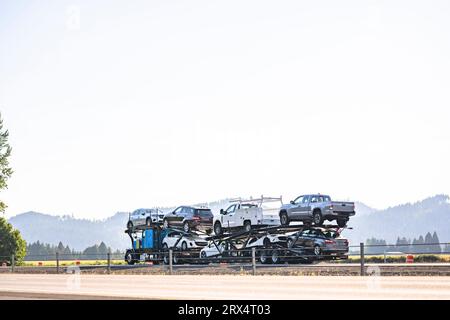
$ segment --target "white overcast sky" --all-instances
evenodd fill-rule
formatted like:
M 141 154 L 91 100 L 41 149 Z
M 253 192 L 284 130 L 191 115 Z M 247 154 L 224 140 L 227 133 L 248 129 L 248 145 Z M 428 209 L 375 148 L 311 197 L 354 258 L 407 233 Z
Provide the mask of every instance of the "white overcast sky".
M 286 201 L 301 193 L 322 192 L 340 199 L 359 200 L 377 209 L 450 191 L 450 1 L 297 1 L 173 1 L 8 1 L 0 0 L 0 110 L 10 134 L 13 151 L 11 163 L 15 171 L 8 188 L 0 196 L 9 205 L 7 217 L 29 210 L 98 219 L 139 207 L 166 206 L 210 201 L 234 196 L 283 195 Z

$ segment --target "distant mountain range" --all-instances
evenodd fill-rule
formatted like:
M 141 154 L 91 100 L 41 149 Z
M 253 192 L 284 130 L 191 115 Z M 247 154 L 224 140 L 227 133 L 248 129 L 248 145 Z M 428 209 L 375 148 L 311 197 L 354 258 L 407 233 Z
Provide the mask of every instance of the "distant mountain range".
M 414 203 L 410 203 L 388 208 L 383 210 L 376 210 L 366 213 L 367 208 L 361 207 L 361 212 L 358 211 L 359 208 L 357 204 L 357 213 L 350 221 L 349 226 L 353 227 L 353 230 L 346 230 L 345 236 L 349 238 L 353 244 L 363 242 L 368 238 L 373 237 L 386 240 L 389 243 L 395 243 L 398 236 L 413 239 L 430 232 L 436 231 L 439 237 L 440 242 L 450 242 L 450 199 L 448 195 L 437 195 Z
M 450 203 L 448 195 L 437 195 L 418 202 L 405 204 L 382 210 L 377 210 L 358 202 L 356 204 L 357 214 L 350 221 L 349 225 L 352 229 L 344 231 L 343 235 L 348 238 L 353 245 L 372 237 L 384 239 L 389 243 L 395 243 L 398 236 L 412 239 L 428 232 L 436 231 L 441 242 L 450 242 Z M 104 242 L 113 249 L 125 250 L 130 245 L 128 236 L 124 232 L 129 213 L 119 212 L 104 220 L 96 220 L 78 219 L 67 216 L 56 216 L 35 212 L 27 212 L 10 218 L 9 222 L 20 231 L 27 243 L 38 241 L 57 245 L 60 241 L 76 250 L 82 250 L 91 245 Z M 229 200 L 226 199 L 206 204 L 216 213 L 227 206 Z

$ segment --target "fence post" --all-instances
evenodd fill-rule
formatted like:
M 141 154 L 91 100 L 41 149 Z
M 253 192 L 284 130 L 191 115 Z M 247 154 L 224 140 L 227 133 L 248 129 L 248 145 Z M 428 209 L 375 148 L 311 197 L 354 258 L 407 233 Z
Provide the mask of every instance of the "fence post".
M 253 274 L 255 277 L 256 273 L 256 252 L 255 247 L 252 247 L 252 262 Z
M 107 255 L 107 273 L 110 274 L 111 272 L 111 252 L 108 252 Z
M 56 252 L 56 272 L 58 275 L 60 271 L 59 260 L 59 252 Z
M 11 256 L 11 272 L 14 273 L 15 269 L 15 257 L 13 253 Z
M 364 267 L 365 262 L 364 245 L 364 243 L 360 243 L 360 276 L 365 276 L 365 265 Z
M 169 274 L 172 275 L 173 271 L 173 262 L 172 264 L 173 260 L 173 250 L 171 249 L 169 249 Z

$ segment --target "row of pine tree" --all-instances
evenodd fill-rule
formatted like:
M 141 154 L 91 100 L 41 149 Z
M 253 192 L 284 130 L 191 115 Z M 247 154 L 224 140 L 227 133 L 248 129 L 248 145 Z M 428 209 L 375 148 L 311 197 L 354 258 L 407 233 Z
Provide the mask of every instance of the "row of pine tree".
M 111 252 L 113 258 L 117 258 L 119 255 L 121 259 L 123 255 L 119 250 L 112 252 L 110 248 L 103 242 L 98 245 L 94 245 L 87 248 L 82 251 L 77 251 L 64 244 L 61 241 L 57 246 L 46 243 L 42 243 L 38 241 L 27 245 L 27 253 L 24 259 L 29 261 L 36 260 L 54 260 L 57 252 L 61 260 L 67 260 L 78 259 L 91 260 L 106 259 L 108 252 Z
M 397 252 L 421 254 L 435 254 L 446 253 L 450 254 L 450 244 L 440 244 L 439 237 L 435 231 L 432 235 L 429 231 L 424 238 L 421 234 L 417 239 L 415 237 L 413 240 L 402 237 L 403 238 L 398 237 L 395 244 L 388 244 L 385 240 L 381 239 L 371 238 L 366 240 L 365 246 L 365 252 L 368 254 L 382 254 L 386 252 Z

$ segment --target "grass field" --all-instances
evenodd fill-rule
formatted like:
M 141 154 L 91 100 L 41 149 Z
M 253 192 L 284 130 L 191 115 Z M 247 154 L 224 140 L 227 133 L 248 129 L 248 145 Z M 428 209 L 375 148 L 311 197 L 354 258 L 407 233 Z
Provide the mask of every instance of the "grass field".
M 416 262 L 450 262 L 450 254 L 413 254 L 414 260 Z M 371 262 L 384 262 L 384 259 L 386 259 L 386 262 L 405 262 L 407 254 L 401 254 L 397 255 L 386 255 L 386 257 L 383 255 L 365 255 L 365 261 L 370 263 Z M 359 255 L 351 255 L 347 261 L 350 262 L 357 262 L 361 259 Z
M 105 265 L 107 264 L 107 260 L 60 260 L 59 266 L 66 266 L 77 265 L 77 261 L 79 261 L 79 265 L 83 265 L 87 266 L 92 265 Z M 52 261 L 25 261 L 20 265 L 23 266 L 27 266 L 31 267 L 35 266 L 35 267 L 39 266 L 48 267 L 56 267 L 56 261 L 54 260 Z M 127 263 L 123 260 L 111 260 L 111 264 L 114 265 L 123 265 Z

